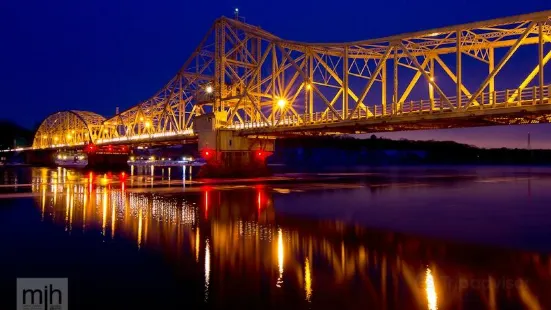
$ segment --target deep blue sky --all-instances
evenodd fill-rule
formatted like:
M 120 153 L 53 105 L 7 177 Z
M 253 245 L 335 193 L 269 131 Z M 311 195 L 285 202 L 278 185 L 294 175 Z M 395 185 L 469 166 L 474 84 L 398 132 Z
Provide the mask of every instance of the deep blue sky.
M 340 42 L 373 38 L 405 32 L 551 9 L 551 0 L 514 1 L 510 0 L 467 0 L 338 1 L 310 0 L 250 1 L 240 0 L 230 1 L 124 0 L 64 0 L 38 1 L 0 0 L 0 89 L 2 110 L 0 118 L 12 119 L 29 128 L 53 112 L 70 109 L 89 110 L 107 116 L 114 115 L 116 106 L 125 109 L 149 97 L 173 76 L 198 43 L 214 20 L 221 15 L 231 16 L 234 8 L 238 7 L 248 23 L 259 25 L 281 37 L 295 40 L 315 42 Z M 524 146 L 527 132 L 532 131 L 533 147 L 551 147 L 551 125 L 533 127 L 493 128 L 389 134 L 389 136 L 425 139 L 453 139 L 473 144 L 493 146 Z

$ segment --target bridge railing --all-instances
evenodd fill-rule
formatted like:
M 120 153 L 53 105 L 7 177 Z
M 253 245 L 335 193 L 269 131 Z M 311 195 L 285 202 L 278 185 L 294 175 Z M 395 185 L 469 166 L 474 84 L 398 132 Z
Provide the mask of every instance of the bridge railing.
M 418 114 L 449 113 L 459 113 L 474 110 L 490 110 L 521 107 L 545 104 L 551 104 L 551 85 L 547 85 L 543 87 L 541 95 L 539 86 L 530 87 L 522 89 L 509 89 L 490 92 L 483 92 L 474 99 L 472 103 L 468 105 L 471 98 L 465 95 L 462 96 L 459 104 L 456 96 L 448 97 L 447 100 L 438 97 L 414 101 L 407 101 L 396 104 L 389 104 L 384 109 L 382 105 L 376 105 L 359 108 L 350 114 L 346 114 L 341 110 L 309 113 L 298 115 L 294 114 L 281 117 L 277 117 L 271 122 L 237 122 L 228 126 L 228 128 L 237 129 L 248 129 L 272 127 L 282 127 L 312 125 L 337 122 L 350 119 L 351 120 L 391 117 L 404 117 Z
M 190 136 L 194 134 L 193 129 L 187 129 L 189 130 L 184 130 L 176 132 L 176 131 L 161 132 L 136 135 L 116 137 L 109 139 L 97 139 L 95 144 L 101 144 L 119 142 L 123 142 L 141 140 L 151 140 L 160 139 L 177 136 Z

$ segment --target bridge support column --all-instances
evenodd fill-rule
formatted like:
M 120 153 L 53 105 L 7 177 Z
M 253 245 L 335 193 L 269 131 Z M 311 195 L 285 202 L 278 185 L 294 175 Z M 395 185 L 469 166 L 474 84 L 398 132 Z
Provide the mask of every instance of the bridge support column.
M 90 169 L 99 170 L 125 170 L 129 168 L 128 164 L 129 154 L 119 153 L 93 152 L 95 153 L 88 153 L 88 163 L 86 168 Z
M 195 131 L 198 135 L 198 147 L 202 157 L 206 160 L 206 165 L 202 166 L 198 177 L 214 178 L 223 177 L 253 177 L 266 176 L 271 174 L 266 165 L 266 158 L 273 153 L 275 140 L 273 137 L 259 136 L 249 136 L 241 135 L 239 131 L 230 129 L 225 129 L 221 128 L 226 117 L 224 112 L 216 112 L 218 113 L 205 115 L 195 118 L 194 124 L 195 126 Z
M 130 152 L 127 146 L 114 146 L 110 145 L 106 146 L 97 146 L 93 144 L 90 144 L 86 146 L 84 151 L 87 153 L 88 161 L 87 168 L 101 171 L 102 170 L 115 171 L 120 170 L 127 170 L 129 167 L 128 163 L 129 157 Z

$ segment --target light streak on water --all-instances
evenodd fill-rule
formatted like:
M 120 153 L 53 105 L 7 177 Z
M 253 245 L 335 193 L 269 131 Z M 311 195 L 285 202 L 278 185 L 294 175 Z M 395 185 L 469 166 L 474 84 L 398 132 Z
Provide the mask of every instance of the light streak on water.
M 430 269 L 430 268 L 427 267 L 426 271 L 425 288 L 427 297 L 428 305 L 428 309 L 431 310 L 436 310 L 438 309 L 437 302 L 437 296 L 435 287 L 434 278 Z

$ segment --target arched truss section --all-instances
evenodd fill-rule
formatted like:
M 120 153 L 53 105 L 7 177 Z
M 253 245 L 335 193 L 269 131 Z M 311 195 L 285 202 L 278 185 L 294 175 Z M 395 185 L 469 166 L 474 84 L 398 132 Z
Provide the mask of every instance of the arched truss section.
M 544 85 L 544 67 L 551 58 L 551 11 L 535 13 L 411 33 L 378 39 L 343 43 L 307 43 L 284 40 L 260 28 L 236 20 L 223 17 L 217 20 L 174 78 L 151 98 L 109 119 L 104 130 L 109 136 L 142 139 L 158 135 L 173 135 L 191 133 L 194 116 L 215 111 L 218 125 L 236 129 L 242 128 L 314 125 L 327 122 L 394 117 L 404 117 L 411 113 L 442 112 L 468 113 L 472 110 L 492 110 L 509 107 L 513 103 L 525 104 L 526 99 L 536 103 L 551 96 L 551 88 Z M 528 49 L 532 56 L 519 69 L 509 61 L 521 47 Z M 501 73 L 512 67 L 516 74 Z
M 360 121 L 376 131 L 396 129 L 388 123 L 404 122 L 407 130 L 420 129 L 449 128 L 457 117 L 481 116 L 481 124 L 499 124 L 551 122 L 551 87 L 548 83 L 551 71 L 551 10 L 534 13 L 410 33 L 377 39 L 343 43 L 307 43 L 284 40 L 258 27 L 224 17 L 217 19 L 198 46 L 174 77 L 151 98 L 107 120 L 95 113 L 74 111 L 56 113 L 43 122 L 35 138 L 33 147 L 61 147 L 89 142 L 101 144 L 119 141 L 145 141 L 161 137 L 193 134 L 193 123 L 196 116 L 214 112 L 218 128 L 246 129 L 267 134 L 297 128 L 314 131 L 331 123 L 338 123 L 351 130 Z M 528 118 L 514 117 L 515 113 L 525 111 L 535 112 Z M 424 127 L 417 124 L 425 119 L 435 121 Z
M 83 145 L 87 143 L 95 142 L 97 138 L 101 136 L 106 130 L 102 127 L 105 121 L 105 118 L 95 113 L 84 111 L 77 111 L 71 110 L 69 111 L 58 112 L 49 116 L 42 122 L 35 135 L 33 143 L 33 148 L 49 148 L 79 145 Z

